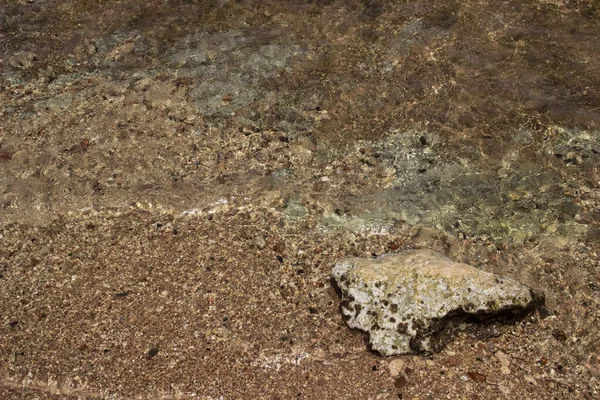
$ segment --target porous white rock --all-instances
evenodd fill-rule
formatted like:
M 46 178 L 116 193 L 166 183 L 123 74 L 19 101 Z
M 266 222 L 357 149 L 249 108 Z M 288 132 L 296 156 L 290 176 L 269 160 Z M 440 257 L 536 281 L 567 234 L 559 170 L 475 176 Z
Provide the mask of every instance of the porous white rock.
M 543 301 L 543 296 L 514 280 L 483 271 L 463 263 L 458 263 L 433 250 L 421 249 L 386 255 L 374 259 L 350 258 L 338 261 L 332 271 L 332 276 L 342 293 L 341 312 L 349 327 L 359 329 L 369 333 L 369 343 L 371 348 L 383 355 L 394 355 L 418 352 L 427 353 L 439 351 L 456 327 L 473 318 L 482 320 L 490 317 L 522 315 Z

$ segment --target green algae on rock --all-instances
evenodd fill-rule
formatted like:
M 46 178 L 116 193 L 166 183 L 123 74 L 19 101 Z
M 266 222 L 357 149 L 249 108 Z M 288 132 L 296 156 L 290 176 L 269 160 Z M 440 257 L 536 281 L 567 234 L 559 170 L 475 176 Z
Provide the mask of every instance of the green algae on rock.
M 516 316 L 532 310 L 543 301 L 543 296 L 535 293 L 529 288 L 511 279 L 479 270 L 466 264 L 454 262 L 433 250 L 423 249 L 382 256 L 374 259 L 351 258 L 338 261 L 332 271 L 332 275 L 342 293 L 341 311 L 349 327 L 358 329 L 369 333 L 369 343 L 372 349 L 386 356 L 416 352 L 429 353 L 441 350 L 446 339 L 450 337 L 456 321 L 462 322 L 470 316 L 483 320 L 503 315 Z

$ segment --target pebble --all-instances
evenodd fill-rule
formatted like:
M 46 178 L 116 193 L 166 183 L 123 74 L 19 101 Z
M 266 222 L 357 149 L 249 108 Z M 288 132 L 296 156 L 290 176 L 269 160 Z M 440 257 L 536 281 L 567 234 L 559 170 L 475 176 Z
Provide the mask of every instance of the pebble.
M 526 376 L 525 377 L 525 381 L 533 385 L 537 385 L 537 383 L 536 379 L 532 376 L 528 376 L 530 375 Z
M 501 377 L 496 373 L 495 373 L 492 371 L 491 373 L 487 375 L 486 380 L 489 384 L 495 385 L 499 383 L 501 379 Z
M 158 354 L 159 350 L 159 348 L 158 347 L 154 347 L 149 350 L 147 355 L 148 355 L 149 358 L 152 358 Z
M 401 372 L 404 367 L 404 363 L 403 360 L 399 359 L 394 359 L 388 363 L 388 368 L 392 377 L 396 377 L 400 375 Z
M 254 240 L 254 245 L 257 249 L 261 250 L 265 248 L 267 244 L 265 238 L 262 236 L 257 236 Z
M 473 381 L 481 383 L 486 382 L 486 376 L 483 374 L 470 371 L 472 372 L 467 372 L 467 376 Z
M 499 350 L 494 355 L 496 359 L 500 362 L 502 366 L 508 367 L 510 364 L 510 360 L 508 355 L 503 352 Z
M 498 388 L 503 394 L 510 394 L 511 390 L 510 387 L 509 387 L 505 385 L 500 384 L 499 383 Z

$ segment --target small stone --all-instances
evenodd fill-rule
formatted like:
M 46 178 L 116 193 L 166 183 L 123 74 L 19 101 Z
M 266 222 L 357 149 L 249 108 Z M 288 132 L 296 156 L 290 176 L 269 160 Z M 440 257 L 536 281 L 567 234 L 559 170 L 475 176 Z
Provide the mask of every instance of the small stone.
M 525 377 L 525 381 L 532 385 L 537 385 L 537 381 L 536 380 L 533 376 L 528 375 L 526 376 Z
M 413 360 L 412 360 L 415 367 L 419 368 L 423 368 L 426 365 L 424 360 L 420 357 L 413 357 Z
M 254 245 L 257 249 L 261 250 L 265 248 L 267 245 L 267 243 L 264 237 L 259 235 L 254 240 Z
M 486 377 L 486 382 L 493 385 L 496 385 L 501 381 L 502 377 L 498 374 L 492 371 L 490 371 L 490 372 Z
M 147 355 L 148 355 L 149 358 L 151 358 L 155 357 L 158 353 L 159 352 L 159 348 L 158 347 L 154 347 L 149 350 Z
M 500 369 L 501 373 L 505 375 L 509 375 L 511 372 L 508 366 L 504 366 L 503 364 Z
M 506 366 L 506 367 L 510 366 L 510 361 L 508 355 L 501 351 L 497 351 L 494 355 L 498 360 L 501 364 L 502 366 Z
M 11 160 L 12 158 L 12 154 L 9 152 L 5 150 L 0 149 L 0 160 Z
M 468 265 L 452 261 L 438 252 L 426 249 L 386 255 L 375 258 L 352 258 L 340 260 L 332 270 L 332 276 L 342 293 L 341 311 L 349 327 L 359 329 L 369 333 L 369 343 L 372 349 L 383 355 L 394 355 L 412 353 L 428 353 L 440 351 L 451 334 L 471 315 L 481 321 L 487 317 L 494 318 L 503 315 L 510 317 L 523 314 L 534 309 L 543 302 L 543 295 L 537 294 L 529 288 L 511 279 L 482 271 Z
M 511 393 L 511 391 L 510 387 L 507 386 L 502 384 L 499 384 L 498 387 L 499 391 L 506 395 Z
M 308 211 L 299 198 L 291 197 L 287 202 L 285 207 L 283 211 L 285 215 L 292 219 L 300 219 L 306 217 L 308 213 Z
M 404 367 L 404 362 L 400 359 L 394 359 L 388 363 L 388 368 L 392 377 L 396 377 L 399 376 Z
M 561 341 L 563 342 L 567 340 L 568 337 L 565 331 L 557 329 L 553 331 L 552 335 L 556 340 Z
M 467 376 L 473 381 L 481 383 L 486 382 L 486 376 L 480 373 L 474 372 L 467 372 Z
M 37 60 L 37 56 L 31 52 L 21 52 L 14 55 L 9 61 L 9 65 L 14 68 L 19 69 L 27 70 L 33 68 Z

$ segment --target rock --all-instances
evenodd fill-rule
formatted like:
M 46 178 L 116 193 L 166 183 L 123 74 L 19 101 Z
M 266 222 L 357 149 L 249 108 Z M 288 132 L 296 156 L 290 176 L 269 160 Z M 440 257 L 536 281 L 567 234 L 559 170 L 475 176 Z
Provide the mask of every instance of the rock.
M 506 367 L 510 366 L 510 361 L 509 356 L 505 353 L 499 350 L 494 355 L 501 365 Z
M 308 210 L 304 206 L 299 198 L 291 197 L 287 202 L 285 207 L 283 211 L 285 215 L 292 219 L 299 219 L 303 218 L 308 214 Z
M 511 317 L 523 315 L 543 302 L 543 295 L 535 293 L 529 288 L 511 279 L 482 271 L 465 264 L 454 262 L 436 251 L 424 249 L 386 255 L 373 259 L 351 258 L 338 261 L 332 271 L 332 276 L 342 293 L 341 311 L 349 327 L 359 329 L 369 333 L 369 343 L 372 349 L 383 355 L 394 355 L 410 353 L 429 353 L 441 350 L 454 331 L 466 322 L 477 321 L 504 316 Z
M 264 249 L 266 247 L 267 243 L 265 239 L 262 235 L 258 235 L 260 236 L 255 237 L 253 242 L 255 247 L 260 250 Z
M 396 377 L 399 376 L 402 371 L 404 367 L 404 362 L 400 359 L 395 359 L 391 361 L 390 361 L 388 365 L 388 368 L 392 377 Z
M 21 69 L 25 70 L 33 68 L 37 59 L 36 55 L 31 52 L 21 52 L 16 54 L 11 58 L 9 62 L 10 66 L 16 69 Z

